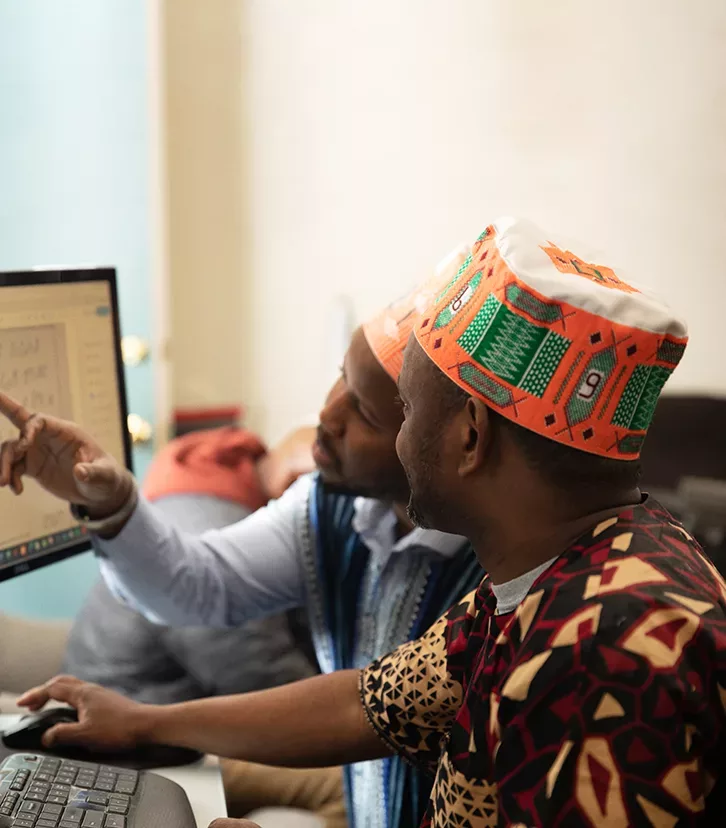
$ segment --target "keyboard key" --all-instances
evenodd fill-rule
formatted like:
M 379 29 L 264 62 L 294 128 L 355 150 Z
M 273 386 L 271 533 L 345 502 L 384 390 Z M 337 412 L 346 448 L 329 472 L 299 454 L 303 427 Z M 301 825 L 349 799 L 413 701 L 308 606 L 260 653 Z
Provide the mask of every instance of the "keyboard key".
M 105 822 L 105 828 L 126 828 L 126 822 L 125 817 L 112 814 L 107 814 Z
M 29 801 L 26 800 L 21 803 L 19 810 L 21 812 L 26 812 L 34 814 L 39 814 L 42 808 L 41 804 L 37 802 Z
M 53 804 L 46 804 L 43 808 L 41 814 L 43 817 L 47 814 L 54 815 L 54 816 L 62 814 L 64 809 L 61 805 Z
M 81 808 L 75 807 L 66 807 L 63 813 L 63 821 L 71 822 L 77 825 L 81 822 L 84 812 Z
M 108 795 L 103 793 L 92 792 L 87 795 L 87 802 L 103 806 L 106 806 L 108 802 Z
M 30 791 L 25 795 L 25 799 L 28 801 L 44 802 L 47 794 Z
M 41 818 L 35 823 L 35 828 L 56 828 L 58 822 L 58 818 L 47 819 Z
M 103 820 L 104 816 L 103 812 L 97 811 L 86 811 L 81 824 L 83 828 L 103 828 Z
M 78 823 L 64 820 L 59 823 L 59 828 L 78 828 Z
M 68 800 L 68 796 L 64 794 L 61 795 L 57 794 L 51 794 L 47 797 L 46 802 L 54 804 L 66 805 Z
M 111 804 L 107 808 L 107 812 L 110 813 L 120 815 L 125 815 L 128 810 L 128 806 Z
M 39 771 L 33 776 L 33 780 L 39 782 L 50 782 L 54 780 L 54 774 L 47 773 Z
M 34 820 L 24 819 L 20 817 L 16 817 L 12 824 L 14 828 L 34 828 L 35 824 Z
M 13 778 L 10 789 L 14 791 L 22 791 L 27 783 L 28 779 L 28 775 L 18 771 Z
M 135 792 L 136 786 L 136 782 L 123 782 L 119 781 L 116 785 L 115 790 L 116 793 L 131 795 Z

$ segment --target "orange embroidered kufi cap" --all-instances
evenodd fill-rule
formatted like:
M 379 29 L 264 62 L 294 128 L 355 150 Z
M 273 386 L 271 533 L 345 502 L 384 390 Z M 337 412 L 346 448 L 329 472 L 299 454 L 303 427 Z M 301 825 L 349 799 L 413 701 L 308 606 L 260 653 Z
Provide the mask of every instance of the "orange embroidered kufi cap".
M 482 232 L 458 273 L 443 287 L 415 327 L 416 338 L 432 361 L 459 386 L 517 424 L 553 440 L 593 454 L 624 460 L 637 459 L 663 386 L 682 357 L 687 343 L 687 327 L 660 300 L 637 288 L 578 248 L 576 254 L 528 221 L 503 217 Z
M 412 332 L 422 312 L 426 310 L 437 294 L 459 269 L 469 253 L 469 246 L 461 245 L 451 252 L 437 267 L 433 276 L 390 305 L 363 326 L 363 332 L 371 349 L 385 371 L 397 382 L 403 363 L 403 354 Z

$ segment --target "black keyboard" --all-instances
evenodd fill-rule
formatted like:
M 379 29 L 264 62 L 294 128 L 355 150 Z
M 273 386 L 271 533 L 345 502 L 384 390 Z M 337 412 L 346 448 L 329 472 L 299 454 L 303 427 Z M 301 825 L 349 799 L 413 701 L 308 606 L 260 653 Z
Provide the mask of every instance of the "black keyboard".
M 0 828 L 121 828 L 196 828 L 196 823 L 185 793 L 177 784 L 155 774 L 84 762 L 69 761 L 32 754 L 12 754 L 0 764 Z

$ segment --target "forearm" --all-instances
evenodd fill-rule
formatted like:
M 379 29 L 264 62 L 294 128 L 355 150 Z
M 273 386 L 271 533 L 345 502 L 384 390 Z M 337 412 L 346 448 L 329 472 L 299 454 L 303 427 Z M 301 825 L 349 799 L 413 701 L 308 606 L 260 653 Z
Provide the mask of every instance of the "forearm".
M 225 626 L 227 611 L 226 598 L 221 579 L 216 572 L 207 550 L 198 536 L 192 536 L 177 530 L 145 500 L 141 499 L 132 517 L 114 539 L 94 538 L 94 545 L 103 559 L 102 573 L 109 587 L 135 609 L 154 622 L 177 626 L 194 625 Z
M 266 691 L 196 701 L 161 707 L 145 707 L 140 714 L 139 736 L 143 741 L 187 747 L 208 753 L 260 763 L 294 767 L 318 767 L 369 760 L 389 755 L 386 747 L 368 724 L 359 696 L 359 671 L 347 670 L 305 680 Z
M 109 587 L 120 597 L 151 620 L 172 626 L 190 625 L 216 627 L 237 626 L 251 619 L 286 610 L 299 604 L 303 596 L 301 569 L 294 546 L 287 536 L 275 531 L 277 526 L 262 510 L 246 519 L 219 531 L 210 531 L 200 535 L 181 531 L 142 498 L 135 513 L 121 532 L 112 540 L 95 540 L 96 548 L 104 559 L 103 573 Z

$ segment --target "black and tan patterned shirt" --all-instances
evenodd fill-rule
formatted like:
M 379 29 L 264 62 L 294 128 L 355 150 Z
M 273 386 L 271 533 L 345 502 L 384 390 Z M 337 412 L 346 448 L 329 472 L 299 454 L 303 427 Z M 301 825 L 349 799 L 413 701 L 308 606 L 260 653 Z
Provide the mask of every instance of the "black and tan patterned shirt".
M 537 580 L 515 612 L 496 615 L 496 601 L 488 582 L 448 613 L 425 635 L 372 664 L 362 674 L 361 691 L 366 714 L 378 734 L 397 752 L 437 775 L 424 826 L 518 826 L 598 826 L 664 826 L 726 824 L 726 809 L 719 806 L 726 756 L 726 585 L 689 536 L 657 503 L 649 502 L 602 523 L 566 551 Z

